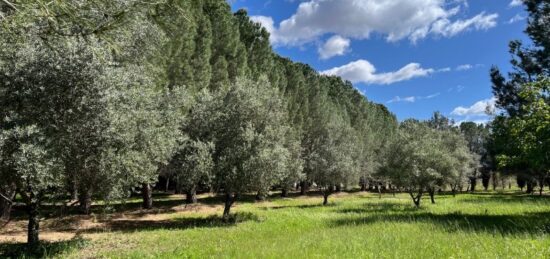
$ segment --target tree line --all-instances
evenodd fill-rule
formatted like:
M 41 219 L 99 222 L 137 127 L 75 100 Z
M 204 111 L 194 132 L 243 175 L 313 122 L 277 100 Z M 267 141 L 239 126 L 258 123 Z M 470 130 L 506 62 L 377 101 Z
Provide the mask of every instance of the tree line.
M 497 152 L 495 129 L 470 123 L 457 126 L 437 112 L 429 121 L 406 120 L 400 123 L 386 107 L 369 101 L 348 82 L 338 77 L 321 75 L 306 64 L 296 63 L 273 52 L 269 42 L 269 33 L 259 24 L 251 21 L 244 9 L 232 14 L 229 4 L 222 0 L 180 1 L 176 0 L 47 1 L 13 0 L 0 2 L 0 193 L 0 209 L 7 218 L 16 196 L 25 203 L 29 217 L 28 244 L 38 244 L 41 206 L 46 201 L 65 200 L 76 201 L 82 213 L 89 214 L 93 200 L 114 202 L 140 192 L 145 210 L 153 207 L 152 190 L 160 182 L 187 195 L 187 202 L 196 202 L 196 192 L 203 190 L 220 194 L 224 203 L 223 219 L 229 219 L 231 206 L 244 194 L 253 193 L 261 200 L 275 187 L 285 196 L 298 185 L 303 193 L 313 186 L 322 192 L 325 205 L 330 195 L 341 189 L 359 184 L 363 190 L 389 188 L 408 192 L 415 205 L 419 206 L 422 195 L 428 192 L 433 203 L 436 191 L 448 188 L 457 193 L 467 186 L 473 190 L 479 172 L 497 170 L 496 165 L 506 168 L 517 158 Z M 549 89 L 540 84 L 532 84 L 531 99 L 548 98 L 535 89 Z M 533 102 L 530 109 L 539 111 L 541 102 Z

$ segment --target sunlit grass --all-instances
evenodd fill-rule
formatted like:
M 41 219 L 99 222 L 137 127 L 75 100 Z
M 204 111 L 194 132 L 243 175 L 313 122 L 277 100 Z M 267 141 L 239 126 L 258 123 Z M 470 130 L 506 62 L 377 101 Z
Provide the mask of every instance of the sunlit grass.
M 385 194 L 381 200 L 374 194 L 357 193 L 332 197 L 329 206 L 321 206 L 321 197 L 312 197 L 288 199 L 273 199 L 269 202 L 257 203 L 249 202 L 241 203 L 233 210 L 237 213 L 235 223 L 222 223 L 218 215 L 222 212 L 172 214 L 169 221 L 147 225 L 134 225 L 115 229 L 111 232 L 92 234 L 83 238 L 91 238 L 84 247 L 70 248 L 56 256 L 77 258 L 86 257 L 141 258 L 146 257 L 179 258 L 287 258 L 291 257 L 312 258 L 513 258 L 550 258 L 550 202 L 549 198 L 507 194 L 484 194 L 442 195 L 436 197 L 436 204 L 430 204 L 428 199 L 424 199 L 421 209 L 415 209 L 407 195 L 399 194 L 394 197 L 390 194 Z

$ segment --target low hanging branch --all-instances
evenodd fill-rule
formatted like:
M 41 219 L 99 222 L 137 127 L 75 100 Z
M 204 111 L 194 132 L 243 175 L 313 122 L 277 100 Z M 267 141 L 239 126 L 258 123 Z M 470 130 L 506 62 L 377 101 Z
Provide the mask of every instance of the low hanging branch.
M 0 192 L 0 197 L 4 199 L 11 204 L 13 204 L 13 201 L 1 193 Z

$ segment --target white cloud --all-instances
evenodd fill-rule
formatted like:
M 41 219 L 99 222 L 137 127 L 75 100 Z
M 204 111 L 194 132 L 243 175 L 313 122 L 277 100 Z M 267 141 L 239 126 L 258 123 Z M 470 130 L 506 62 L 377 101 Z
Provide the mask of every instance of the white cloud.
M 432 25 L 431 32 L 437 35 L 441 35 L 445 37 L 451 37 L 456 35 L 464 31 L 473 29 L 480 30 L 486 30 L 496 26 L 497 22 L 498 14 L 491 14 L 487 15 L 483 12 L 469 19 L 463 20 L 459 20 L 452 22 L 447 19 L 441 19 L 437 21 Z
M 275 27 L 272 19 L 258 18 L 252 18 L 271 28 L 272 36 L 271 41 L 276 44 L 285 45 L 297 45 L 314 41 L 326 34 L 335 34 L 350 39 L 367 39 L 374 32 L 385 36 L 387 40 L 392 42 L 407 38 L 414 42 L 430 35 L 452 37 L 463 31 L 488 29 L 496 25 L 497 14 L 487 14 L 483 12 L 471 18 L 463 20 L 451 20 L 453 16 L 457 16 L 465 1 L 435 0 L 311 0 L 301 3 L 295 13 L 289 18 L 281 22 Z
M 426 69 L 421 67 L 421 65 L 417 63 L 411 63 L 398 70 L 398 71 L 382 73 L 376 73 L 376 68 L 370 62 L 361 59 L 339 67 L 337 67 L 321 72 L 321 74 L 339 76 L 354 83 L 377 84 L 389 85 L 397 82 L 409 80 L 413 78 L 427 76 L 435 72 L 435 70 L 430 68 Z
M 328 59 L 335 56 L 340 56 L 346 54 L 349 50 L 350 44 L 350 40 L 342 37 L 338 35 L 335 35 L 327 40 L 326 43 L 321 46 L 318 50 L 321 59 Z
M 464 71 L 469 70 L 473 68 L 473 66 L 469 64 L 462 64 L 464 65 L 460 65 L 456 67 L 456 70 L 459 71 Z
M 438 69 L 437 72 L 450 72 L 451 70 L 451 68 L 450 67 L 446 67 L 444 68 Z
M 471 106 L 470 107 L 466 107 L 460 106 L 455 108 L 451 113 L 451 115 L 460 116 L 487 116 L 487 111 L 491 111 L 490 112 L 495 110 L 495 102 L 496 100 L 493 96 L 493 98 L 482 100 L 477 102 Z
M 440 95 L 440 93 L 437 93 L 426 96 L 414 96 L 404 97 L 396 96 L 392 99 L 386 102 L 389 103 L 404 102 L 413 103 L 419 100 L 427 99 L 431 99 L 436 97 Z
M 463 91 L 465 87 L 461 85 L 457 85 L 456 87 L 452 87 L 447 90 L 447 92 L 457 91 L 455 92 L 459 93 Z
M 490 118 L 485 118 L 487 119 L 474 119 L 476 120 L 467 119 L 456 121 L 455 121 L 454 125 L 456 126 L 460 126 L 462 123 L 467 122 L 473 122 L 479 125 L 485 125 L 490 122 Z
M 512 24 L 526 19 L 527 18 L 519 14 L 517 14 L 511 18 L 507 23 L 510 24 Z
M 510 7 L 514 7 L 521 6 L 523 4 L 523 0 L 512 0 L 509 5 Z
M 274 21 L 271 17 L 265 16 L 251 16 L 250 19 L 255 22 L 260 23 L 270 34 L 270 41 L 275 42 L 280 41 L 277 37 Z
M 436 97 L 440 95 L 440 93 L 434 93 L 436 94 L 429 95 L 422 98 L 423 99 L 431 99 Z
M 414 96 L 407 97 L 403 97 L 395 96 L 395 97 L 387 102 L 387 103 L 404 102 L 414 103 L 416 101 L 416 97 Z

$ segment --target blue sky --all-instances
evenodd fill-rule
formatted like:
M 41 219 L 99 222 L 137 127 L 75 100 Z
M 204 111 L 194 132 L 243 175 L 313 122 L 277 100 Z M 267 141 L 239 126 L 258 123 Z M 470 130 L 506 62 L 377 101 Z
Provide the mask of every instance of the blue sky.
M 246 8 L 255 21 L 261 22 L 272 34 L 272 40 L 275 52 L 299 62 L 307 63 L 322 73 L 338 75 L 353 82 L 356 88 L 372 101 L 384 104 L 402 120 L 408 118 L 428 119 L 434 111 L 439 111 L 457 121 L 469 121 L 484 122 L 490 118 L 484 113 L 486 107 L 493 105 L 489 72 L 492 65 L 498 65 L 504 72 L 509 70 L 508 42 L 513 39 L 528 40 L 523 33 L 526 24 L 524 7 L 516 0 L 315 0 L 231 0 L 233 10 Z

